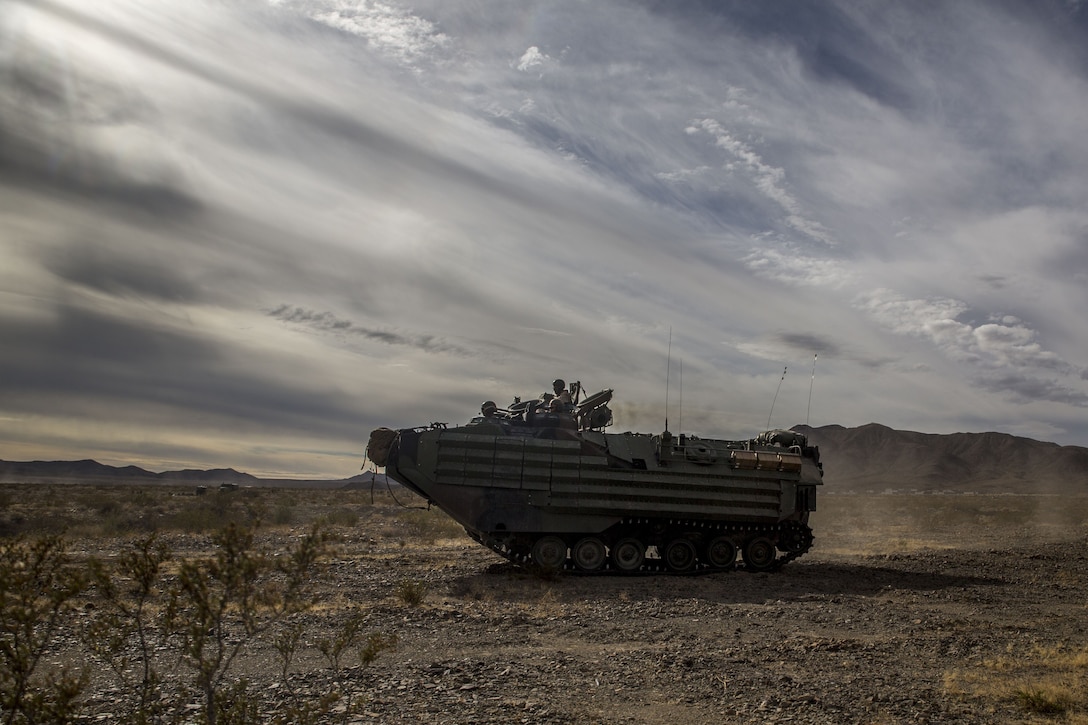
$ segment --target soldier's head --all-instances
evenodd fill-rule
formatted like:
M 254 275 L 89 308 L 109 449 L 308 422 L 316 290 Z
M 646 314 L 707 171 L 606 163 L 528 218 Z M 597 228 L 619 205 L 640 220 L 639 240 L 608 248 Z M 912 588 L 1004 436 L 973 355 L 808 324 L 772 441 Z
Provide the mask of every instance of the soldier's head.
M 553 381 L 553 389 L 556 394 L 563 392 L 566 386 L 565 381 L 561 379 L 557 379 Z

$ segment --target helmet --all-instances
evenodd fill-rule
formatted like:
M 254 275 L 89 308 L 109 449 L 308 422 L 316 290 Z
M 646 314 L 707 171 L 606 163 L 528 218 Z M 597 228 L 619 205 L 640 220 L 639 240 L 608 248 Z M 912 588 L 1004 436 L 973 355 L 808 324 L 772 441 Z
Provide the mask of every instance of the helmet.
M 553 381 L 553 389 L 564 389 L 566 386 L 565 381 L 561 379 L 557 379 Z

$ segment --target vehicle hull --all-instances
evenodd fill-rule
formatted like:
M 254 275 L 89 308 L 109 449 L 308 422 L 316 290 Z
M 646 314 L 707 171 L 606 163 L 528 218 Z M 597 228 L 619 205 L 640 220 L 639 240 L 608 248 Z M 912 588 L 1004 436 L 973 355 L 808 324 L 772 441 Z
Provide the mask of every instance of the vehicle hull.
M 594 539 L 610 550 L 620 540 L 634 539 L 652 553 L 660 553 L 675 539 L 685 539 L 704 550 L 714 538 L 725 537 L 741 552 L 756 538 L 767 539 L 792 559 L 806 551 L 812 539 L 807 523 L 822 476 L 816 449 L 801 445 L 715 440 L 683 436 L 578 431 L 542 416 L 529 424 L 483 421 L 456 428 L 434 427 L 397 431 L 385 461 L 387 475 L 438 506 L 466 528 L 469 535 L 513 560 L 531 564 L 534 544 L 546 535 L 560 538 L 573 551 L 582 539 Z

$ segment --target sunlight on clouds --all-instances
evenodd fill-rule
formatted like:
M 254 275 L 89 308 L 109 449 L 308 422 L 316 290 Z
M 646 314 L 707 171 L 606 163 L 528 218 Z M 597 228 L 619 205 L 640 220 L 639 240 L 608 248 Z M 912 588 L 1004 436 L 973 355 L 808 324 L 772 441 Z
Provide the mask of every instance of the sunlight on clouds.
M 1036 333 L 1018 323 L 1011 324 L 1003 322 L 983 324 L 973 329 L 973 335 L 978 348 L 981 352 L 993 356 L 993 365 L 1015 367 L 1049 369 L 1057 373 L 1070 374 L 1074 369 L 1054 353 L 1044 350 L 1036 340 Z
M 832 288 L 841 288 L 854 281 L 855 274 L 848 266 L 835 260 L 812 257 L 786 249 L 759 248 L 766 242 L 757 240 L 757 248 L 744 258 L 744 263 L 757 274 L 764 278 L 790 284 Z
M 485 399 L 536 393 L 556 376 L 619 389 L 624 425 L 660 427 L 671 329 L 673 362 L 684 360 L 687 421 L 712 435 L 763 424 L 783 364 L 791 368 L 776 415 L 793 425 L 804 412 L 807 376 L 795 373 L 818 349 L 821 421 L 957 428 L 990 419 L 1079 440 L 1088 372 L 1073 364 L 1084 351 L 1085 199 L 1083 125 L 1085 76 L 1068 60 L 1080 52 L 1034 12 L 969 0 L 934 16 L 905 5 L 885 14 L 817 4 L 801 20 L 757 4 L 508 3 L 395 0 L 270 0 L 239 4 L 108 0 L 92 7 L 68 0 L 0 4 L 0 253 L 0 325 L 15 341 L 0 347 L 0 398 L 7 423 L 0 453 L 70 449 L 126 459 L 305 471 L 358 470 L 341 452 L 361 445 L 367 426 L 466 420 Z
M 914 336 L 928 340 L 952 360 L 973 365 L 977 386 L 1003 392 L 1023 400 L 1039 399 L 1060 401 L 1082 406 L 1088 395 L 1073 386 L 1042 377 L 1048 375 L 1075 377 L 1077 370 L 1053 352 L 1046 350 L 1036 341 L 1037 333 L 1014 317 L 998 316 L 996 321 L 973 325 L 955 319 L 969 311 L 965 302 L 945 298 L 909 299 L 887 290 L 877 290 L 857 298 L 857 305 L 879 322 L 897 334 Z
M 364 38 L 378 51 L 408 66 L 412 66 L 422 60 L 428 60 L 434 52 L 447 46 L 450 38 L 438 31 L 434 24 L 394 4 L 368 0 L 271 0 L 270 4 L 294 9 L 327 26 Z
M 889 290 L 882 289 L 858 296 L 856 303 L 859 308 L 867 312 L 878 322 L 896 334 L 925 338 L 954 357 L 973 361 L 976 356 L 970 353 L 973 346 L 971 327 L 955 319 L 968 310 L 967 305 L 961 301 L 944 298 L 922 299 L 908 299 Z
M 547 55 L 543 53 L 535 46 L 530 46 L 520 58 L 516 66 L 517 70 L 522 72 L 537 71 L 544 67 L 547 63 L 551 62 L 551 58 Z

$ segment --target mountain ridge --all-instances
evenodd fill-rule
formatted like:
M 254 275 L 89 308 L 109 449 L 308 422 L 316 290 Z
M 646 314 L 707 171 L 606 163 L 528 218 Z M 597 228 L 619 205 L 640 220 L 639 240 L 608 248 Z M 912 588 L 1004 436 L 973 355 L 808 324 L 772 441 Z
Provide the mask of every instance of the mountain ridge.
M 204 485 L 233 484 L 239 486 L 300 487 L 340 487 L 357 485 L 364 480 L 369 486 L 372 475 L 364 473 L 341 479 L 312 479 L 262 478 L 230 468 L 203 469 L 188 469 L 154 472 L 133 465 L 115 466 L 100 463 L 92 459 L 70 461 L 12 461 L 0 460 L 0 483 L 62 483 L 117 484 Z M 383 484 L 385 474 L 377 474 Z
M 810 444 L 820 446 L 826 483 L 844 491 L 914 490 L 926 492 L 1035 493 L 1088 493 L 1088 447 L 1065 446 L 999 432 L 936 434 L 896 430 L 877 423 L 869 423 L 853 428 L 832 425 L 820 427 L 796 426 L 792 430 L 806 434 Z

